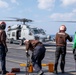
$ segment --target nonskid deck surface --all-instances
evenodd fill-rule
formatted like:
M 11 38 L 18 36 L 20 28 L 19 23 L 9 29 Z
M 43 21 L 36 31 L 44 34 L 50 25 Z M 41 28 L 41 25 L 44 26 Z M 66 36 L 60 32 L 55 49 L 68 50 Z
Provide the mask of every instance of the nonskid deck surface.
M 14 68 L 20 68 L 20 72 L 16 72 L 16 75 L 26 75 L 26 67 L 21 67 L 20 64 L 22 63 L 26 63 L 27 60 L 25 50 L 25 46 L 21 46 L 14 44 L 8 44 L 8 51 L 6 59 L 6 67 L 9 72 L 11 72 L 11 69 Z M 62 74 L 60 68 L 60 64 L 58 66 L 58 75 L 76 75 L 75 63 L 72 51 L 72 46 L 67 46 L 66 62 L 65 67 L 65 74 Z M 42 62 L 42 63 L 47 64 L 51 62 L 54 63 L 55 59 L 55 51 L 56 47 L 54 46 L 49 46 L 47 47 L 46 45 L 46 50 L 47 48 L 46 52 L 45 57 Z M 52 72 L 49 72 L 48 70 L 48 66 L 43 66 L 43 70 L 45 75 L 56 75 Z M 37 75 L 35 71 L 31 73 L 28 74 L 31 75 Z M 60 61 L 58 62 L 60 63 Z

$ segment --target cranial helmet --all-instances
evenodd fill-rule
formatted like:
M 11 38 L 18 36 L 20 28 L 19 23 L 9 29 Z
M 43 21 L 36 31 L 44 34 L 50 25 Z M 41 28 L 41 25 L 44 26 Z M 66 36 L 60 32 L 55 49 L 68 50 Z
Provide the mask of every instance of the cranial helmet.
M 0 21 L 0 29 L 5 29 L 6 28 L 6 24 L 3 20 L 1 23 Z
M 65 25 L 61 25 L 59 29 L 60 30 L 66 31 L 66 26 Z

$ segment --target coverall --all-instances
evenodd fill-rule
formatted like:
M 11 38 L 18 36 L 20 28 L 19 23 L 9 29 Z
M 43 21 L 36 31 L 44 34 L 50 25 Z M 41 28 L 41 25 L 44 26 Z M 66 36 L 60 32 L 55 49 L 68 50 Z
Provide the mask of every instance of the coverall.
M 61 60 L 60 67 L 63 74 L 64 72 L 65 62 L 66 50 L 67 41 L 68 39 L 71 43 L 72 39 L 67 33 L 58 32 L 56 35 L 56 39 L 55 37 L 56 41 L 56 46 L 55 59 L 55 63 L 54 70 L 57 72 L 58 61 L 60 57 L 61 54 Z M 64 37 L 64 43 L 59 43 L 58 39 L 60 36 L 61 38 Z
M 32 59 L 33 65 L 36 71 L 39 72 L 42 68 L 41 64 L 43 57 L 44 59 L 46 49 L 45 48 L 43 45 L 37 45 L 34 49 L 32 55 Z
M 4 30 L 0 30 L 0 56 L 1 64 L 2 74 L 6 74 L 7 70 L 6 72 L 6 52 L 8 51 L 6 43 L 6 32 Z

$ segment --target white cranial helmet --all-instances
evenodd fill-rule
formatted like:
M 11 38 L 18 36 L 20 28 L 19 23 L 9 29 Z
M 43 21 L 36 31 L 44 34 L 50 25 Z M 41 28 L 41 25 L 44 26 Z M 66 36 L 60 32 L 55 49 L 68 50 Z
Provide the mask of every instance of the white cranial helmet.
M 66 31 L 66 26 L 65 25 L 61 25 L 59 29 L 60 30 Z

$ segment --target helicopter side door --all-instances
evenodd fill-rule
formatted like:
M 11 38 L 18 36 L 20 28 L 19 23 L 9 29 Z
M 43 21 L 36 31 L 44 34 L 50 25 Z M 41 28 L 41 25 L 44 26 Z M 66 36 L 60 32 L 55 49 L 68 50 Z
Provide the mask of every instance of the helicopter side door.
M 20 40 L 21 34 L 21 30 L 17 30 L 16 35 L 16 39 L 19 40 Z
M 29 28 L 22 28 L 21 33 L 21 39 L 26 39 L 31 40 L 29 39 L 34 39 L 34 34 L 33 36 L 32 31 L 31 33 Z

